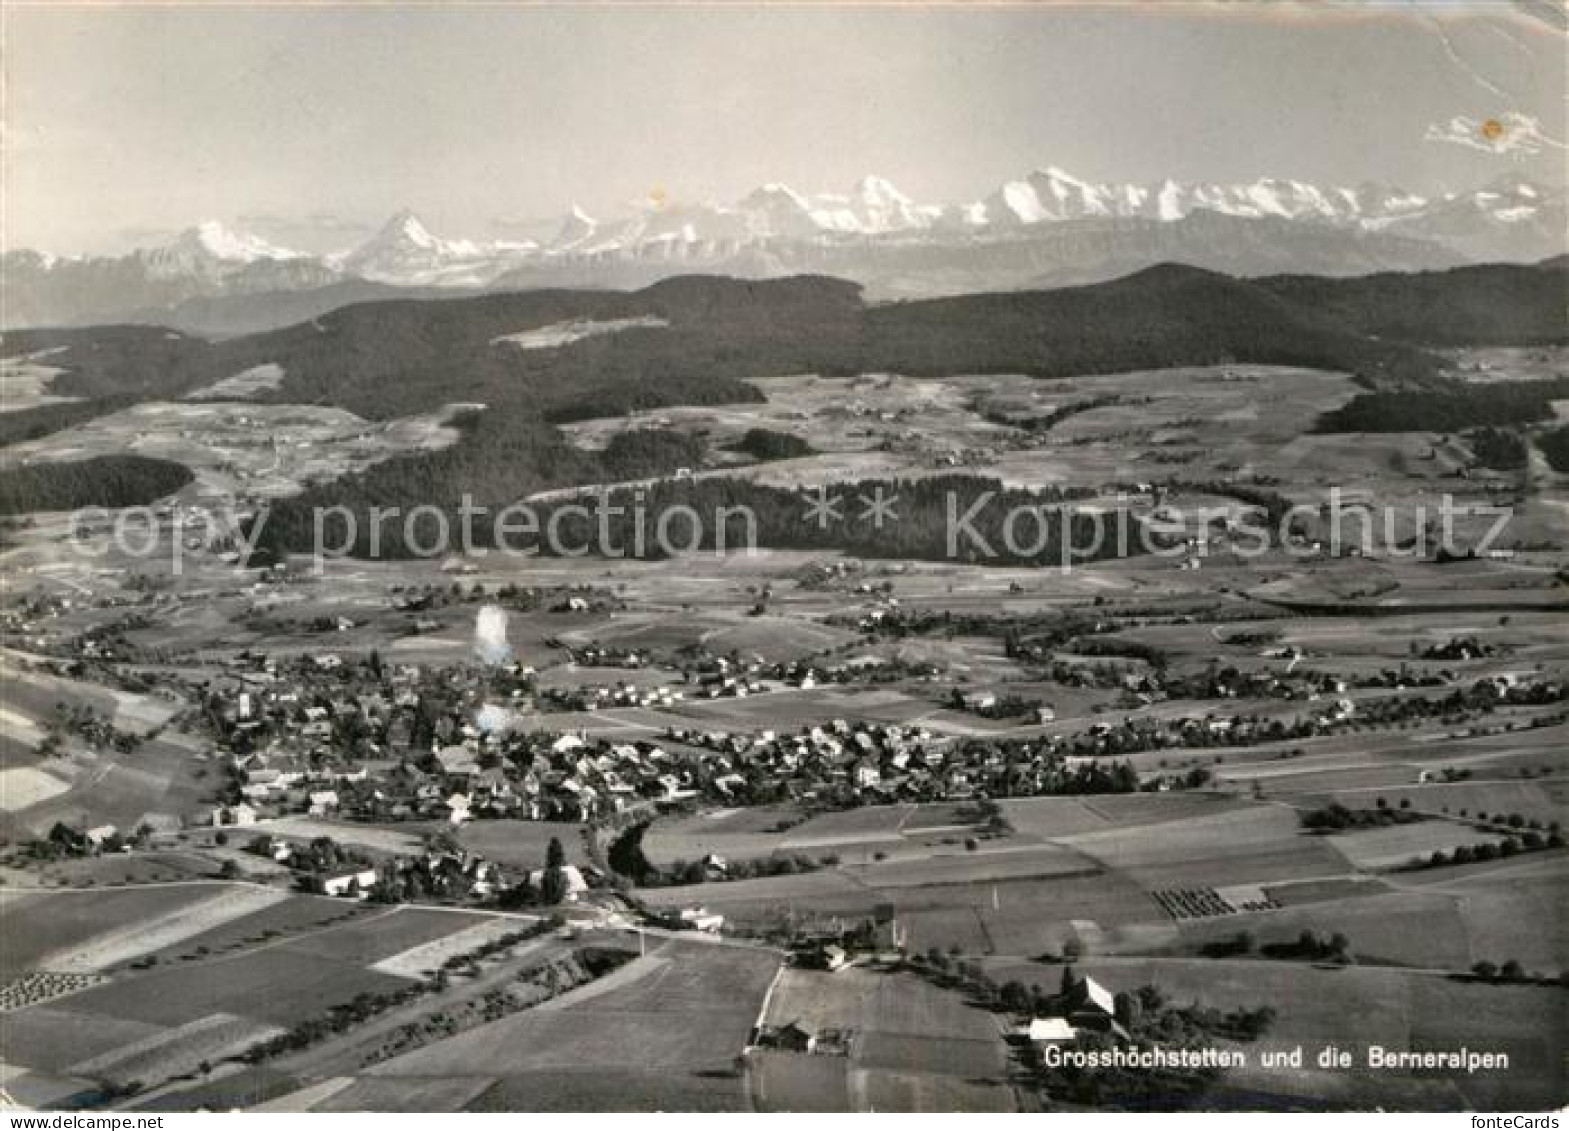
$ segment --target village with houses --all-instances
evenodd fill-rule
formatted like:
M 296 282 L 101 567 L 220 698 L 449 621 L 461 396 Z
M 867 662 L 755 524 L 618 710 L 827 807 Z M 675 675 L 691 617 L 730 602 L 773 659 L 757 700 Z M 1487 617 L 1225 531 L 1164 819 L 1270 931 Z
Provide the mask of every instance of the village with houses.
M 625 567 L 615 584 L 521 583 L 444 565 L 369 602 L 365 583 L 286 570 L 190 598 L 159 583 L 89 600 L 35 592 L 3 613 L 24 654 L 6 658 L 51 776 L 69 771 L 76 783 L 24 807 L 0 855 L 0 875 L 23 899 L 175 900 L 135 934 L 51 944 L 0 1000 L 16 1019 L 215 962 L 277 967 L 284 955 L 385 926 L 349 984 L 359 996 L 279 1026 L 258 1015 L 212 1078 L 184 1069 L 188 1021 L 171 1023 L 160 1070 L 131 1059 L 105 1076 L 153 1104 L 212 1093 L 244 1099 L 276 1075 L 309 1086 L 308 1059 L 418 1065 L 489 1027 L 530 1024 L 538 994 L 586 994 L 590 982 L 672 964 L 703 980 L 670 1001 L 749 1003 L 693 1064 L 729 1045 L 752 1105 L 809 1107 L 812 1081 L 872 1078 L 918 1035 L 927 1079 L 975 1110 L 1141 1094 L 1137 1073 L 1087 1074 L 1072 1065 L 1085 1050 L 1231 1050 L 1254 1067 L 1199 1065 L 1167 1084 L 1209 1098 L 1270 1079 L 1256 1055 L 1310 998 L 1357 979 L 1402 977 L 1422 936 L 1399 928 L 1439 884 L 1500 868 L 1543 868 L 1564 854 L 1552 793 L 1567 704 L 1557 642 L 1541 613 L 1433 618 L 1392 646 L 1347 656 L 1325 637 L 1258 614 L 1219 616 L 1185 594 L 1005 610 L 1037 591 L 1017 572 L 985 599 L 954 608 L 943 571 L 797 560 L 768 579 L 679 581 L 667 565 Z M 1429 934 L 1425 953 L 1479 1009 L 1560 991 L 1549 944 L 1456 949 Z M 1242 990 L 1207 993 L 1204 966 L 1226 970 Z M 430 1027 L 437 1002 L 457 1003 L 457 1033 Z M 248 638 L 201 627 L 216 604 Z M 658 608 L 671 587 L 703 613 Z M 367 1043 L 399 1017 L 396 1043 Z M 343 613 L 316 613 L 328 591 Z M 705 1095 L 722 1077 L 692 1076 Z M 87 800 L 112 785 L 114 805 Z

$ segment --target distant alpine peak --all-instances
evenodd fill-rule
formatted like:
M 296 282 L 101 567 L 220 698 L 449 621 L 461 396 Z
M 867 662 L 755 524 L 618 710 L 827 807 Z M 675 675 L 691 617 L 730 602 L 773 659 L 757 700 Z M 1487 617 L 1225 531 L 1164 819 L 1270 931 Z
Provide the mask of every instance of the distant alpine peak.
M 740 202 L 743 207 L 750 203 L 761 203 L 773 200 L 782 200 L 790 202 L 805 210 L 809 206 L 806 198 L 786 184 L 779 182 L 768 182 L 756 188 Z
M 440 243 L 414 211 L 408 208 L 403 208 L 393 215 L 373 240 L 395 240 L 427 249 L 436 249 Z
M 1049 165 L 1044 168 L 1038 168 L 1032 172 L 1031 179 L 1037 179 L 1052 182 L 1058 182 L 1086 188 L 1095 187 L 1058 166 L 1054 165 Z
M 332 266 L 372 281 L 396 284 L 433 285 L 482 285 L 505 269 L 508 261 L 533 250 L 534 244 L 483 244 L 461 239 L 446 239 L 436 236 L 411 209 L 404 208 L 393 215 L 369 240 L 352 250 L 327 257 Z
M 873 199 L 881 201 L 895 201 L 909 203 L 911 199 L 903 193 L 890 181 L 885 178 L 874 175 L 866 175 L 856 183 L 856 195 L 865 199 Z
M 573 203 L 567 214 L 563 217 L 557 233 L 550 245 L 554 251 L 561 252 L 570 251 L 576 248 L 598 231 L 598 221 L 577 203 Z
M 888 179 L 874 175 L 861 177 L 847 194 L 822 193 L 809 198 L 790 192 L 790 198 L 804 207 L 818 232 L 851 236 L 892 234 L 931 227 L 943 213 L 940 207 L 918 206 Z
M 183 232 L 171 247 L 176 251 L 193 253 L 224 262 L 249 264 L 261 260 L 281 260 L 302 258 L 301 253 L 276 246 L 250 233 L 237 231 L 217 220 L 206 220 Z

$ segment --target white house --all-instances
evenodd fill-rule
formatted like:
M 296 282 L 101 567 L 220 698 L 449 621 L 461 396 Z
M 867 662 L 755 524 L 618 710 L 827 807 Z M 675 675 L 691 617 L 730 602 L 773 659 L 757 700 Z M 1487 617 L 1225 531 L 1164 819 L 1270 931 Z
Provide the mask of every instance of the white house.
M 1027 1039 L 1036 1046 L 1061 1045 L 1070 1043 L 1077 1037 L 1077 1031 L 1066 1018 L 1057 1017 L 1031 1019 L 1027 1031 Z
M 1090 977 L 1086 977 L 1077 983 L 1065 996 L 1068 1017 L 1079 1024 L 1093 1024 L 1100 1018 L 1110 1019 L 1116 1015 L 1115 998 L 1111 991 Z
M 343 896 L 353 893 L 362 899 L 367 897 L 370 889 L 377 881 L 378 875 L 375 869 L 356 870 L 324 878 L 322 882 L 322 888 L 325 894 L 333 896 Z
M 580 748 L 584 745 L 584 740 L 576 735 L 572 734 L 563 734 L 552 743 L 551 749 L 552 753 L 561 754 Z
M 215 827 L 222 826 L 249 826 L 255 824 L 258 816 L 258 810 L 250 805 L 242 802 L 236 805 L 215 808 L 212 813 L 212 823 Z
M 459 743 L 442 748 L 436 752 L 435 758 L 443 773 L 450 776 L 470 775 L 478 772 L 479 768 L 476 751 Z
M 711 912 L 701 906 L 682 909 L 679 913 L 680 920 L 694 929 L 705 933 L 718 934 L 722 929 L 724 922 L 724 915 Z

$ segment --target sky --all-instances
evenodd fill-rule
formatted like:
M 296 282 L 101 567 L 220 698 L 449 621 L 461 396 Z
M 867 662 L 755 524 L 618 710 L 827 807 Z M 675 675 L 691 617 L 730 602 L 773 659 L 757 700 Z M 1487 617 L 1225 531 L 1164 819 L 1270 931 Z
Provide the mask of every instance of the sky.
M 596 216 L 623 212 L 659 192 L 671 200 L 732 200 L 769 181 L 807 192 L 844 191 L 868 173 L 884 176 L 921 203 L 974 200 L 1032 169 L 1054 165 L 1086 179 L 1250 181 L 1263 175 L 1348 185 L 1379 180 L 1423 192 L 1471 189 L 1509 171 L 1557 186 L 1565 182 L 1565 33 L 1550 4 L 1388 0 L 1308 6 L 1284 0 L 1091 6 L 549 5 L 78 6 L 7 0 L 3 11 L 3 244 L 65 254 L 110 252 L 161 239 L 202 219 L 220 219 L 315 252 L 353 244 L 398 208 L 412 207 L 437 233 L 495 238 L 580 205 Z M 1504 137 L 1480 136 L 1488 119 L 1509 124 Z

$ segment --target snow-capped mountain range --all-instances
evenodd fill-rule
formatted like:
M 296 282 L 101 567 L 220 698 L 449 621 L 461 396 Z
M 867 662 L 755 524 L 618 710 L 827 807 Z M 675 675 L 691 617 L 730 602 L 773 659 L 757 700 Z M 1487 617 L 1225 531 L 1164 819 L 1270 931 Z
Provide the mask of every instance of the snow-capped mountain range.
M 1243 275 L 1291 271 L 1337 274 L 1447 266 L 1473 260 L 1538 260 L 1565 250 L 1565 192 L 1509 177 L 1469 193 L 1429 197 L 1374 183 L 1342 188 L 1269 178 L 1246 183 L 1096 183 L 1051 166 L 1002 184 L 980 200 L 959 204 L 919 204 L 885 179 L 868 176 L 843 194 L 805 194 L 779 183 L 764 184 L 733 203 L 654 203 L 602 221 L 573 206 L 550 236 L 535 240 L 487 241 L 436 236 L 412 211 L 399 212 L 363 244 L 324 257 L 295 252 L 209 220 L 166 244 L 112 259 L 56 259 L 20 250 L 4 256 L 8 325 L 99 320 L 110 315 L 143 318 L 191 303 L 345 286 L 480 288 L 550 285 L 637 286 L 667 274 L 702 271 L 758 276 L 811 270 L 860 280 L 874 293 L 909 295 L 1092 281 L 1169 258 Z
M 176 278 L 192 275 L 220 276 L 227 273 L 231 265 L 248 265 L 260 262 L 278 262 L 302 258 L 298 253 L 277 247 L 251 234 L 233 231 L 218 221 L 207 221 L 187 230 L 171 243 L 147 250 L 145 254 L 149 274 L 155 278 Z
M 1140 219 L 1175 223 L 1201 210 L 1239 218 L 1313 222 L 1355 230 L 1430 238 L 1434 223 L 1460 216 L 1503 228 L 1531 222 L 1549 206 L 1547 191 L 1523 181 L 1505 182 L 1471 194 L 1431 199 L 1385 186 L 1366 184 L 1352 188 L 1326 188 L 1302 182 L 1265 179 L 1246 184 L 1118 184 L 1085 182 L 1055 167 L 1006 183 L 980 201 L 962 205 L 921 205 L 883 178 L 865 177 L 849 193 L 804 195 L 780 183 L 765 184 L 733 204 L 672 204 L 641 209 L 629 216 L 601 222 L 574 206 L 553 238 L 542 242 L 488 243 L 437 238 L 410 212 L 401 212 L 363 246 L 327 259 L 357 277 L 399 285 L 486 284 L 488 274 L 533 260 L 655 254 L 696 259 L 783 244 L 800 243 L 830 246 L 871 241 L 924 239 L 935 244 L 971 238 L 1016 238 L 1048 225 L 1095 219 Z

